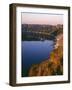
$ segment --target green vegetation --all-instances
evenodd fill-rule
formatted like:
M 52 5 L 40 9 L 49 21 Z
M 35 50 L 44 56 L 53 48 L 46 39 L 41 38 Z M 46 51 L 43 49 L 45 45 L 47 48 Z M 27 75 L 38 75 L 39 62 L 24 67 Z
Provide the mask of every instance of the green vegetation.
M 36 25 L 30 24 L 32 25 L 28 24 L 23 24 L 22 27 L 22 41 L 38 41 L 42 39 L 45 40 L 54 40 L 58 34 L 63 33 L 63 28 L 60 27 L 62 27 L 61 25 L 58 29 L 57 26 L 47 25 Z

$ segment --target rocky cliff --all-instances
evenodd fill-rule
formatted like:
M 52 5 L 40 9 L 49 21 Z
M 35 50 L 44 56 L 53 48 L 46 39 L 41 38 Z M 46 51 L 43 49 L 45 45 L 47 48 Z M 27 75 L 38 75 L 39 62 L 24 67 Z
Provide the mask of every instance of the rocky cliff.
M 50 57 L 48 60 L 45 60 L 38 64 L 36 64 L 32 65 L 29 71 L 29 76 L 47 76 L 51 75 L 49 76 L 54 75 L 62 75 L 63 73 L 63 35 L 61 34 L 62 35 L 58 35 L 56 39 L 57 39 L 56 42 L 55 48 L 53 52 L 51 52 Z

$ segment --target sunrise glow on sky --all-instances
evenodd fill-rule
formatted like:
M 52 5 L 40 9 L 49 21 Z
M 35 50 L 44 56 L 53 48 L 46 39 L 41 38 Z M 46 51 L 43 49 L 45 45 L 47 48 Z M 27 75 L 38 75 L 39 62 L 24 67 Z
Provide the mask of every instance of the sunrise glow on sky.
M 46 14 L 32 13 L 22 13 L 21 16 L 21 20 L 22 24 L 45 24 L 52 25 L 63 24 L 63 15 L 57 14 Z

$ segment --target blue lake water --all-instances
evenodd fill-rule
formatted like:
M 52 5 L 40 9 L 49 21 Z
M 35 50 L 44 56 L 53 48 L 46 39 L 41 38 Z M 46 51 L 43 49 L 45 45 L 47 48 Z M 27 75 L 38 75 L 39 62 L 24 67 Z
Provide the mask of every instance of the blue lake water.
M 50 55 L 51 51 L 53 51 L 54 47 L 54 42 L 50 40 L 46 40 L 44 41 L 22 41 L 22 77 L 25 76 L 27 76 L 29 68 L 30 68 L 32 64 L 37 64 L 43 61 L 48 59 Z

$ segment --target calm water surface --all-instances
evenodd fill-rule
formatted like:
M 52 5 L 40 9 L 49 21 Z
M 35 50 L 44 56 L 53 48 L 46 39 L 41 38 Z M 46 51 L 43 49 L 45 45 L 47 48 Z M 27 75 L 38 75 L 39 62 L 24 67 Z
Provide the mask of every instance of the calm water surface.
M 28 75 L 29 68 L 30 68 L 32 64 L 37 64 L 43 61 L 48 59 L 50 55 L 51 51 L 53 51 L 54 47 L 54 42 L 49 40 L 44 40 L 46 41 L 22 41 L 22 77 L 23 77 Z

